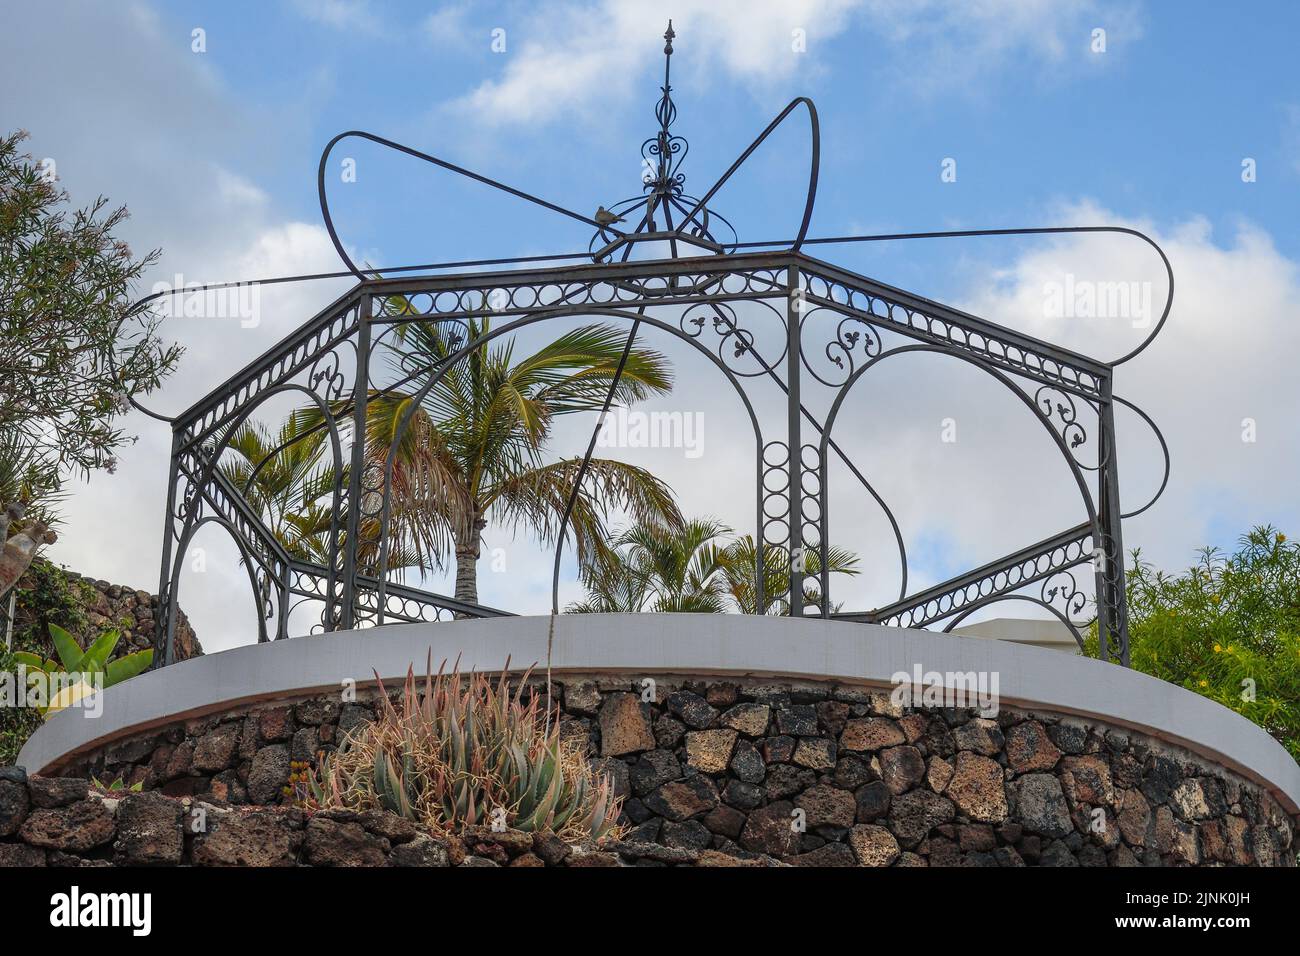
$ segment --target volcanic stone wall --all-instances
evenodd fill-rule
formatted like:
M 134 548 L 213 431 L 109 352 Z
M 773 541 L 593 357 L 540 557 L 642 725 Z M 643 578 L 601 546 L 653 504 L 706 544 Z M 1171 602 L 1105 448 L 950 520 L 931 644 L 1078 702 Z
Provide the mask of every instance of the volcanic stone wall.
M 664 676 L 648 695 L 641 679 L 572 679 L 552 685 L 564 734 L 580 742 L 625 798 L 623 839 L 602 849 L 607 863 L 686 864 L 718 861 L 842 866 L 1167 866 L 1200 865 L 1295 866 L 1295 823 L 1270 795 L 1233 773 L 1173 747 L 1091 721 L 1004 708 L 991 720 L 967 709 L 899 707 L 885 692 L 830 684 L 685 681 Z M 265 705 L 193 719 L 114 742 L 60 768 L 65 776 L 139 783 L 148 791 L 223 808 L 271 807 L 282 804 L 293 761 L 313 761 L 349 731 L 374 717 L 374 698 L 354 702 L 317 698 Z M 364 862 L 385 863 L 397 844 L 357 819 L 322 818 L 296 826 L 302 841 L 324 826 L 347 827 L 389 840 L 387 855 L 369 854 Z M 520 844 L 496 853 L 501 864 L 530 852 Z M 297 819 L 298 810 L 280 810 L 276 819 Z M 300 861 L 301 847 L 278 862 Z

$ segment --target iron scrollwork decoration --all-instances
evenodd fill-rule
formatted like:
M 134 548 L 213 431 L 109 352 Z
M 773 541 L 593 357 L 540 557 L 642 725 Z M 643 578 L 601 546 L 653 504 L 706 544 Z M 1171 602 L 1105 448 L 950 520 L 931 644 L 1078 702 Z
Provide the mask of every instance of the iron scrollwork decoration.
M 806 97 L 793 100 L 698 199 L 685 193 L 687 141 L 672 129 L 677 118 L 670 79 L 675 33 L 669 24 L 655 131 L 642 145 L 645 168 L 640 195 L 603 205 L 590 217 L 422 151 L 364 131 L 350 130 L 331 139 L 321 154 L 317 182 L 322 218 L 346 271 L 253 280 L 258 285 L 352 277 L 354 288 L 201 401 L 175 416 L 136 406 L 172 427 L 173 443 L 161 571 L 162 624 L 157 633 L 160 664 L 173 661 L 184 553 L 199 527 L 219 526 L 235 540 L 259 609 L 259 639 L 403 622 L 429 622 L 508 613 L 411 586 L 391 564 L 393 456 L 423 395 L 475 349 L 536 323 L 592 315 L 628 323 L 627 354 L 639 330 L 673 336 L 715 368 L 745 409 L 754 439 L 755 606 L 760 612 L 950 630 L 979 609 L 1004 601 L 1029 602 L 1063 622 L 1083 646 L 1082 629 L 1096 623 L 1101 656 L 1129 663 L 1121 520 L 1151 508 L 1169 480 L 1169 450 L 1151 417 L 1112 390 L 1116 368 L 1145 350 L 1164 327 L 1173 303 L 1173 268 L 1152 239 L 1127 227 L 1085 226 L 808 237 L 819 173 L 820 131 L 816 108 Z M 859 381 L 881 362 L 916 354 L 938 354 L 972 366 L 1012 392 L 1045 430 L 1070 470 L 1083 507 L 1084 522 L 929 588 L 910 590 L 906 544 L 897 518 L 865 474 L 831 435 L 839 410 Z M 811 257 L 808 248 L 845 244 L 1087 233 L 1138 237 L 1157 252 L 1168 276 L 1168 298 L 1158 323 L 1137 347 L 1112 361 L 1096 360 Z M 348 256 L 329 209 L 324 176 L 330 152 L 345 137 L 362 140 L 481 184 L 594 230 L 585 251 L 360 269 Z M 264 401 L 290 392 L 311 397 L 318 422 L 290 440 L 320 442 L 338 475 L 322 554 L 306 556 L 277 539 L 251 495 L 251 480 L 241 489 L 218 467 L 235 431 Z M 801 220 L 794 238 L 740 243 L 729 221 L 711 206 L 722 188 L 777 127 L 802 107 L 809 120 L 811 163 Z M 845 466 L 865 505 L 878 507 L 890 525 L 899 557 L 899 600 L 867 611 L 842 611 L 830 593 L 830 463 Z M 1126 513 L 1119 506 L 1115 410 L 1132 411 L 1154 433 L 1164 456 L 1164 475 L 1154 496 Z M 389 448 L 367 448 L 366 405 L 407 387 L 415 390 Z M 453 326 L 448 355 L 424 366 L 401 353 L 402 329 L 418 322 Z M 595 425 L 560 527 L 552 583 L 558 596 L 559 557 L 577 488 L 595 449 Z M 775 385 L 788 414 L 768 421 L 757 412 L 755 390 Z M 831 396 L 830 411 L 819 416 L 804 399 L 809 388 Z M 473 318 L 491 312 L 491 330 L 470 341 Z M 773 554 L 788 562 L 788 572 L 769 578 L 766 569 Z M 637 259 L 634 250 L 666 248 L 669 258 Z M 165 291 L 141 300 L 127 315 L 140 316 Z M 606 393 L 608 410 L 623 371 L 621 362 Z M 1093 597 L 1078 574 L 1092 565 Z M 1080 619 L 1092 604 L 1094 622 Z

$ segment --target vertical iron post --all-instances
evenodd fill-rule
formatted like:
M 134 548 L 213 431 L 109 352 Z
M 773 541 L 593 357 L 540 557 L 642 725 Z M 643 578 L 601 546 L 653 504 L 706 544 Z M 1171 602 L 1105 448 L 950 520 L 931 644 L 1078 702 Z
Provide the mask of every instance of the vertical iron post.
M 363 286 L 358 309 L 357 362 L 356 374 L 353 386 L 353 418 L 351 460 L 347 501 L 347 514 L 343 581 L 341 626 L 345 629 L 355 628 L 357 620 L 357 566 L 366 446 L 366 423 L 369 382 L 370 326 L 373 299 L 367 288 Z
M 803 615 L 803 582 L 805 562 L 802 540 L 802 507 L 800 369 L 801 360 L 800 343 L 802 310 L 802 295 L 800 273 L 797 265 L 789 265 L 787 275 L 787 375 L 789 512 L 788 517 L 789 530 L 788 553 L 790 562 L 789 575 L 789 599 L 790 616 L 798 617 Z

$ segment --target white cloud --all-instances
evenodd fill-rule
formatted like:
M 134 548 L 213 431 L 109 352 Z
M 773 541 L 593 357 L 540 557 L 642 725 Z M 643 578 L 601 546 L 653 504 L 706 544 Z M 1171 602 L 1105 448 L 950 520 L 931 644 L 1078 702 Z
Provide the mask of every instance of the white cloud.
M 486 125 L 545 122 L 575 111 L 591 111 L 640 87 L 645 69 L 662 64 L 662 34 L 671 16 L 676 34 L 674 68 L 709 76 L 716 70 L 760 87 L 789 76 L 807 64 L 806 55 L 793 52 L 793 30 L 806 30 L 809 47 L 842 31 L 856 0 L 749 0 L 688 0 L 669 7 L 606 0 L 596 3 L 550 7 L 508 31 L 502 76 L 484 82 L 457 104 Z
M 374 36 L 386 35 L 387 30 L 378 11 L 370 0 L 291 0 L 291 5 L 298 14 L 311 21 L 342 31 L 357 31 Z
M 1119 0 L 985 0 L 956 4 L 934 0 L 680 0 L 663 7 L 617 0 L 550 6 L 508 30 L 502 74 L 479 85 L 454 105 L 486 125 L 543 123 L 576 113 L 596 117 L 602 107 L 642 88 L 645 74 L 659 68 L 662 46 L 656 40 L 670 16 L 678 34 L 674 70 L 688 70 L 703 82 L 720 74 L 764 93 L 800 74 L 822 69 L 818 46 L 834 39 L 855 22 L 866 27 L 856 39 L 865 54 L 882 61 L 901 60 L 894 82 L 911 91 L 962 90 L 973 71 L 997 69 L 1018 58 L 1028 58 L 1057 69 L 1072 56 L 1084 60 L 1092 26 L 1107 28 L 1109 34 L 1132 41 L 1141 35 L 1133 4 Z M 807 52 L 796 52 L 796 31 L 801 31 Z

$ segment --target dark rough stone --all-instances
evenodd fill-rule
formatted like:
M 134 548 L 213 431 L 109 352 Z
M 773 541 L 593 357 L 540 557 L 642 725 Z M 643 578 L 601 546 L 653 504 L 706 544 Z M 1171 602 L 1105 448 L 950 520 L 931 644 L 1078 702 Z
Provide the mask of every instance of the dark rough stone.
M 686 732 L 686 725 L 670 715 L 664 714 L 654 721 L 653 732 L 657 746 L 661 749 L 674 749 L 680 744 Z
M 1072 805 L 1086 804 L 1091 805 L 1111 805 L 1114 799 L 1109 766 L 1103 756 L 1089 755 L 1064 757 L 1058 770 L 1063 790 Z
M 907 742 L 904 732 L 896 721 L 881 716 L 848 720 L 840 737 L 840 747 L 845 750 L 864 752 L 902 745 Z
M 642 865 L 652 862 L 665 865 L 689 864 L 698 860 L 699 850 L 706 847 L 687 847 L 674 844 L 668 845 L 627 839 L 610 846 L 619 856 Z M 687 826 L 684 824 L 673 826 Z
M 712 834 L 701 821 L 693 820 L 681 821 L 666 821 L 663 825 L 658 841 L 669 847 L 699 851 L 708 848 L 712 841 Z
M 1052 742 L 1046 730 L 1040 722 L 1031 719 L 1013 727 L 1006 733 L 1006 749 L 1009 766 L 1018 773 L 1051 770 L 1060 758 L 1060 751 Z
M 1038 866 L 1049 867 L 1079 867 L 1079 861 L 1070 850 L 1066 844 L 1060 840 L 1054 840 L 1043 849 L 1038 861 Z
M 974 851 L 985 852 L 994 850 L 997 845 L 997 839 L 992 826 L 985 824 L 971 824 L 958 827 L 958 843 L 962 851 L 967 852 Z
M 815 783 L 817 778 L 813 770 L 787 765 L 775 765 L 770 767 L 763 788 L 769 800 L 777 800 L 786 798 L 802 791 Z
M 104 754 L 105 765 L 113 765 L 127 763 L 137 763 L 141 761 L 151 753 L 158 743 L 158 737 L 153 734 L 118 742 L 107 749 Z
M 115 849 L 119 860 L 128 865 L 176 865 L 181 862 L 183 853 L 182 809 L 180 804 L 155 792 L 129 794 L 123 798 L 117 813 L 117 838 Z
M 722 798 L 726 804 L 741 810 L 749 810 L 757 807 L 763 803 L 765 796 L 763 787 L 737 780 L 731 780 L 726 785 L 723 791 Z
M 702 818 L 703 825 L 713 833 L 734 839 L 740 836 L 747 816 L 742 812 L 724 804 L 720 804 Z
M 731 773 L 738 779 L 745 782 L 756 784 L 762 783 L 766 775 L 766 766 L 759 751 L 748 740 L 739 740 L 736 745 L 730 764 Z
M 697 730 L 707 728 L 714 722 L 718 715 L 717 709 L 711 706 L 699 695 L 683 690 L 670 695 L 665 702 L 667 709 L 682 720 L 686 725 Z
M 1141 788 L 1143 795 L 1153 804 L 1159 805 L 1166 803 L 1182 778 L 1181 770 L 1175 760 L 1162 756 L 1156 756 L 1151 760 L 1144 773 Z
M 34 776 L 30 778 L 28 786 L 31 801 L 36 807 L 48 809 L 64 806 L 86 799 L 89 793 L 89 782 L 84 779 Z
M 8 837 L 17 832 L 27 817 L 31 803 L 26 783 L 0 778 L 0 837 Z
M 653 843 L 657 841 L 665 821 L 658 817 L 651 817 L 626 833 L 624 839 L 631 842 L 642 843 Z
M 738 684 L 731 682 L 715 682 L 707 685 L 705 696 L 707 703 L 716 708 L 724 708 L 731 707 L 739 700 L 740 688 Z
M 813 829 L 824 826 L 848 828 L 855 822 L 856 806 L 853 795 L 849 792 L 829 785 L 817 785 L 806 790 L 794 800 L 795 807 L 805 811 L 807 828 Z
M 270 804 L 279 801 L 283 788 L 288 782 L 291 758 L 289 748 L 281 743 L 261 749 L 253 759 L 249 773 L 247 787 L 250 801 L 257 804 Z
M 664 784 L 644 799 L 645 805 L 655 813 L 669 820 L 679 821 L 709 811 L 718 804 L 718 792 L 712 780 L 703 774 L 696 774 L 688 778 Z
M 675 755 L 669 750 L 652 750 L 642 754 L 631 767 L 629 771 L 629 782 L 632 792 L 642 797 L 666 783 L 681 777 L 682 769 Z
M 834 740 L 827 738 L 806 737 L 799 740 L 792 758 L 792 762 L 797 765 L 819 771 L 828 771 L 834 768 L 837 759 L 838 751 L 837 745 Z
M 252 867 L 291 866 L 295 864 L 301 836 L 286 817 L 268 810 L 246 814 L 232 811 L 216 812 L 208 810 L 203 828 L 194 838 L 191 854 L 193 863 L 199 866 Z
M 192 760 L 195 744 L 192 739 L 185 739 L 175 747 L 172 752 L 163 775 L 163 779 L 169 780 L 188 775 L 192 768 Z
M 600 710 L 601 756 L 617 756 L 655 749 L 655 739 L 650 722 L 649 709 L 637 696 L 629 693 L 613 693 L 606 698 Z
M 1025 828 L 1031 832 L 1050 837 L 1062 837 L 1074 830 L 1066 800 L 1057 777 L 1044 773 L 1032 773 L 1019 778 L 1010 785 L 1012 800 L 1012 810 Z
M 294 716 L 299 724 L 313 726 L 337 723 L 341 705 L 338 701 L 325 698 L 314 698 L 298 704 L 294 709 Z
M 320 728 L 316 726 L 306 726 L 301 728 L 294 733 L 290 747 L 290 760 L 308 763 L 314 763 L 321 748 Z
M 565 685 L 563 691 L 563 698 L 564 708 L 566 712 L 587 716 L 597 716 L 601 703 L 601 697 L 596 681 L 575 681 Z
M 214 776 L 209 783 L 208 790 L 204 797 L 212 801 L 234 805 L 247 804 L 247 791 L 240 780 L 236 770 L 227 770 Z
M 547 832 L 541 832 L 533 834 L 533 851 L 549 865 L 558 867 L 572 852 L 572 848 L 553 833 Z
M 900 746 L 882 750 L 879 755 L 882 779 L 893 794 L 897 795 L 904 793 L 920 784 L 924 777 L 926 768 L 924 759 L 917 747 L 907 746 Z
M 241 723 L 230 721 L 219 725 L 200 738 L 194 749 L 191 762 L 192 769 L 204 773 L 216 773 L 229 767 L 237 749 L 242 728 Z
M 385 864 L 390 847 L 388 839 L 368 833 L 359 823 L 334 821 L 317 816 L 308 823 L 304 850 L 308 862 L 315 866 L 380 866 Z
M 987 757 L 963 750 L 957 754 L 953 776 L 944 791 L 955 804 L 959 811 L 974 820 L 989 823 L 999 823 L 1007 817 L 1008 805 L 1004 784 L 1004 774 L 1001 766 Z M 972 721 L 967 727 L 975 725 L 977 721 Z
M 366 708 L 355 704 L 348 704 L 341 708 L 338 719 L 337 727 L 340 737 L 351 734 L 373 721 L 373 713 Z
M 765 738 L 761 743 L 761 749 L 764 759 L 768 764 L 779 763 L 788 763 L 793 757 L 796 747 L 796 742 L 794 738 L 783 735 Z
M 1026 866 L 1025 861 L 1014 848 L 1005 846 L 996 848 L 993 852 L 993 857 L 999 867 L 1022 867 Z
M 860 824 L 853 827 L 848 836 L 848 843 L 860 866 L 882 867 L 891 865 L 899 856 L 899 847 L 894 835 L 884 827 L 868 824 Z
M 855 792 L 856 820 L 860 823 L 870 823 L 886 815 L 891 807 L 892 793 L 883 781 L 873 781 L 863 786 Z
M 726 770 L 739 735 L 731 729 L 689 731 L 686 736 L 687 761 L 690 766 L 704 773 L 720 773 Z
M 257 713 L 259 732 L 263 740 L 273 743 L 288 741 L 292 736 L 295 728 L 292 716 L 292 709 L 286 706 L 267 709 Z
M 617 854 L 594 851 L 587 851 L 580 853 L 576 853 L 568 858 L 566 865 L 570 867 L 611 867 L 621 865 Z
M 989 757 L 997 755 L 1002 749 L 1005 743 L 1003 735 L 995 720 L 975 718 L 957 728 L 954 733 L 955 744 L 961 751 L 972 751 L 983 756 Z
M 812 705 L 802 704 L 778 709 L 776 713 L 777 728 L 780 734 L 794 736 L 815 736 L 818 732 L 818 723 L 816 709 Z
M 446 844 L 420 833 L 415 839 L 394 847 L 389 855 L 389 865 L 396 867 L 447 867 L 451 865 Z
M 387 839 L 394 845 L 406 843 L 416 838 L 418 831 L 413 821 L 384 810 L 371 809 L 359 813 L 357 820 L 367 831 Z M 531 837 L 528 837 L 526 849 L 531 848 Z
M 45 867 L 47 863 L 45 849 L 19 844 L 0 843 L 0 869 L 22 867 Z
M 901 844 L 909 848 L 914 846 L 934 827 L 950 822 L 955 814 L 954 804 L 949 800 L 924 790 L 914 790 L 893 798 L 889 818 L 889 825 Z
M 723 713 L 719 719 L 721 725 L 736 730 L 749 737 L 762 737 L 766 731 L 770 718 L 770 707 L 756 703 L 739 703 Z
M 653 815 L 640 798 L 633 797 L 624 802 L 623 807 L 623 812 L 632 823 L 641 823 Z
M 1086 728 L 1072 723 L 1059 723 L 1049 727 L 1048 734 L 1051 740 L 1061 753 L 1075 755 L 1084 753 L 1087 743 L 1088 733 Z
M 116 824 L 112 810 L 102 801 L 92 798 L 62 807 L 34 810 L 26 819 L 19 831 L 20 838 L 29 844 L 46 848 L 80 853 L 110 842 L 116 833 Z
M 789 862 L 794 865 L 808 867 L 858 867 L 858 861 L 850 847 L 843 843 L 828 843 L 812 852 L 802 853 L 791 858 Z
M 850 706 L 846 703 L 831 700 L 819 702 L 815 706 L 820 726 L 824 732 L 832 736 L 838 737 L 842 732 L 850 715 Z
M 876 779 L 878 775 L 873 771 L 865 758 L 850 754 L 841 756 L 836 765 L 833 778 L 836 785 L 844 789 L 855 790 L 859 787 Z
M 791 855 L 798 851 L 800 834 L 794 827 L 793 804 L 787 801 L 777 801 L 749 814 L 739 842 L 742 847 L 753 852 L 779 857 Z

